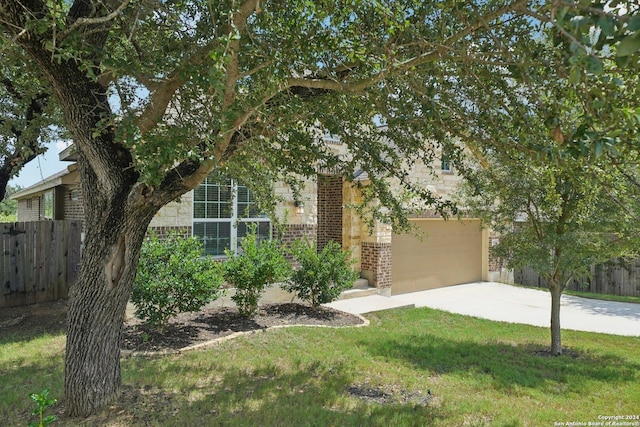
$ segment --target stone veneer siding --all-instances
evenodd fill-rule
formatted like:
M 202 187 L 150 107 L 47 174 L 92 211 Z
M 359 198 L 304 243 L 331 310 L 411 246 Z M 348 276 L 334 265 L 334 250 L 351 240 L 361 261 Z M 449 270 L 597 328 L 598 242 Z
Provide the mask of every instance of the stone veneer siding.
M 362 242 L 361 253 L 361 263 L 362 275 L 368 279 L 370 285 L 379 288 L 390 288 L 392 284 L 391 253 L 391 243 L 384 243 Z
M 343 185 L 341 176 L 334 176 L 318 175 L 318 219 L 317 242 L 318 250 L 322 250 L 330 240 L 332 240 L 342 245 L 343 219 Z
M 192 226 L 149 226 L 147 230 L 147 239 L 153 232 L 161 240 L 167 237 L 171 233 L 175 233 L 185 238 L 191 237 L 192 233 Z

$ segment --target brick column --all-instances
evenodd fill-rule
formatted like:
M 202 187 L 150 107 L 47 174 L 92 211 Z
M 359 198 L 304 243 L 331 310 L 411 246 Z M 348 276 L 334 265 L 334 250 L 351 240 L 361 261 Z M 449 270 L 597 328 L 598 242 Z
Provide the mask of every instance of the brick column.
M 331 239 L 342 246 L 343 242 L 343 184 L 341 176 L 330 176 L 318 175 L 318 230 L 317 244 L 318 250 L 322 250 Z
M 390 289 L 392 282 L 391 253 L 391 243 L 379 242 L 362 242 L 361 251 L 361 256 L 362 276 L 369 280 L 369 285 L 378 288 L 385 288 Z

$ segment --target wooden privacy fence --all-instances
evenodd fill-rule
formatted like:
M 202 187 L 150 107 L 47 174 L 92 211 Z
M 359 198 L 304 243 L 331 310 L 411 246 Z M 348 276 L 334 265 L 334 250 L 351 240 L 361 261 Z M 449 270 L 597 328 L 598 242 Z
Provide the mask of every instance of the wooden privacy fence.
M 619 260 L 615 260 L 605 264 L 600 264 L 591 268 L 591 277 L 573 280 L 567 289 L 606 294 L 628 296 L 640 296 L 640 257 L 631 261 Z M 519 284 L 538 287 L 548 287 L 547 282 L 534 271 L 529 268 L 514 271 L 514 281 Z
M 1 223 L 0 248 L 2 252 L 2 260 L 0 264 L 0 277 L 2 288 L 0 295 L 0 307 L 18 306 L 56 300 L 67 297 L 70 286 L 75 282 L 78 272 L 80 260 L 82 222 L 67 220 L 8 223 Z

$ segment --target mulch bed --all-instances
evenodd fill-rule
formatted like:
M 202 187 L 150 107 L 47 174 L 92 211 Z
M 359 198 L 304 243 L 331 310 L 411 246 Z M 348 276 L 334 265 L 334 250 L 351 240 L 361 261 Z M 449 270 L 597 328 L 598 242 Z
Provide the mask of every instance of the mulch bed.
M 206 308 L 196 313 L 182 313 L 172 319 L 162 332 L 146 325 L 136 318 L 129 319 L 125 325 L 122 349 L 131 350 L 146 352 L 164 352 L 176 351 L 192 346 L 208 342 L 240 332 L 246 332 L 264 330 L 273 327 L 300 325 L 305 325 L 339 327 L 363 325 L 364 321 L 361 317 L 324 307 L 317 308 L 295 303 L 283 303 L 261 306 L 257 315 L 252 319 L 241 316 L 235 308 L 227 307 Z
M 124 326 L 122 348 L 127 353 L 135 352 L 166 353 L 176 352 L 192 346 L 206 343 L 238 333 L 264 330 L 274 327 L 304 325 L 334 327 L 357 326 L 366 323 L 362 317 L 324 307 L 316 308 L 297 303 L 282 303 L 261 306 L 257 315 L 252 320 L 240 315 L 235 307 L 208 307 L 193 313 L 182 313 L 170 320 L 164 331 L 160 332 L 145 324 L 135 317 L 126 320 Z M 20 307 L 3 308 L 0 312 L 0 333 L 15 334 L 22 336 L 32 336 L 44 333 L 64 333 L 66 321 L 67 300 L 60 300 L 55 302 L 37 304 Z

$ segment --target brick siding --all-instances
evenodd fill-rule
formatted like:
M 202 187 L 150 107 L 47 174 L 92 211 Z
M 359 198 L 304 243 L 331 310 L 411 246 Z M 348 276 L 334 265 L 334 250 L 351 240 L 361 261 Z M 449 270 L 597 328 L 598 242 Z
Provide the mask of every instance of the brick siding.
M 84 213 L 82 192 L 80 187 L 78 186 L 71 188 L 64 188 L 64 219 L 75 220 L 80 220 L 84 221 Z M 72 195 L 75 191 L 76 200 L 72 200 Z
M 17 217 L 20 222 L 37 221 L 42 220 L 41 207 L 42 203 L 40 197 L 35 196 L 28 199 L 22 199 L 18 201 L 18 208 Z
M 313 224 L 285 224 L 277 238 L 278 238 L 281 244 L 285 249 L 285 258 L 290 262 L 291 262 L 294 268 L 298 268 L 299 264 L 294 259 L 287 249 L 297 239 L 302 239 L 306 238 L 313 243 L 317 243 L 316 239 L 317 235 L 317 226 Z M 274 238 L 276 237 L 274 233 Z
M 499 242 L 499 238 L 495 236 L 489 236 L 489 246 L 488 244 L 489 260 L 488 271 L 493 272 L 501 272 L 502 268 L 506 267 L 506 260 L 499 258 L 494 254 L 493 247 L 493 241 L 497 239 Z
M 317 240 L 318 250 L 322 250 L 330 240 L 332 240 L 342 245 L 343 213 L 343 190 L 342 177 L 338 176 L 334 176 L 318 175 L 318 217 Z
M 391 243 L 382 243 L 362 242 L 361 257 L 361 267 L 363 276 L 368 278 L 371 286 L 379 288 L 390 288 L 392 283 L 391 254 Z
M 315 243 L 317 234 L 317 226 L 313 224 L 285 224 L 282 233 L 280 234 L 279 239 L 283 246 L 288 246 L 292 243 L 297 239 L 302 239 L 306 237 L 311 241 Z

